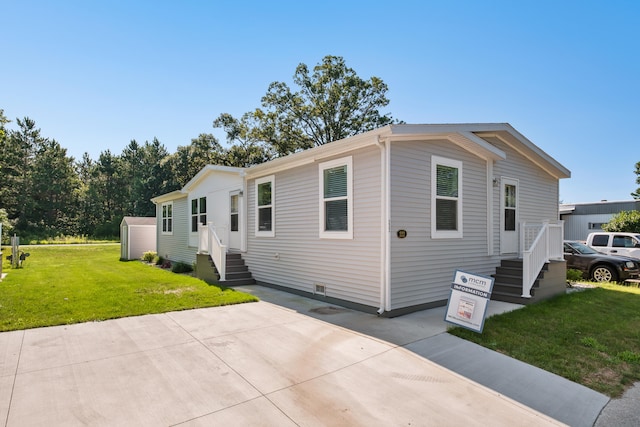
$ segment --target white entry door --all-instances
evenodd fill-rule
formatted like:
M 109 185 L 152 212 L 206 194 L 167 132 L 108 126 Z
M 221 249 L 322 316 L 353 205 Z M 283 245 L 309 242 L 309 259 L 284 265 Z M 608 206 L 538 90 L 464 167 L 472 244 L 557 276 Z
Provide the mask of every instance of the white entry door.
M 500 225 L 501 229 L 500 236 L 500 254 L 518 254 L 519 233 L 518 228 L 519 219 L 518 204 L 518 180 L 510 178 L 501 177 L 501 204 Z
M 240 191 L 234 191 L 230 193 L 229 210 L 229 241 L 228 245 L 229 249 L 237 250 L 241 249 L 242 230 L 241 207 L 242 198 L 240 195 Z

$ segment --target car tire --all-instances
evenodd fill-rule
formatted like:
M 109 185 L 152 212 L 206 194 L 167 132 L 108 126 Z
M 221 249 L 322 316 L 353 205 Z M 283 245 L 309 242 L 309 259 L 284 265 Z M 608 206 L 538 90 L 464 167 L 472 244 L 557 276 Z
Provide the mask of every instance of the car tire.
M 597 282 L 613 282 L 617 281 L 617 275 L 615 271 L 610 267 L 606 265 L 596 265 L 591 272 L 591 279 Z

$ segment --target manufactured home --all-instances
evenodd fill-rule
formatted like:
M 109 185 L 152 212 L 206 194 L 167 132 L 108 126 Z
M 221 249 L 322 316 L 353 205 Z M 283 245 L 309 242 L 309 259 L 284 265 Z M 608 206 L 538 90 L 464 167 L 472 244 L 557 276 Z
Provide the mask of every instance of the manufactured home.
M 446 304 L 452 279 L 456 269 L 495 277 L 494 298 L 517 302 L 529 302 L 564 291 L 565 279 L 562 251 L 562 223 L 558 220 L 559 180 L 571 176 L 569 171 L 508 124 L 390 125 L 389 126 L 247 168 L 207 166 L 182 189 L 153 199 L 157 207 L 158 254 L 175 261 L 192 262 L 198 258 L 198 275 L 212 262 L 222 284 L 244 283 L 254 279 L 258 283 L 388 316 Z

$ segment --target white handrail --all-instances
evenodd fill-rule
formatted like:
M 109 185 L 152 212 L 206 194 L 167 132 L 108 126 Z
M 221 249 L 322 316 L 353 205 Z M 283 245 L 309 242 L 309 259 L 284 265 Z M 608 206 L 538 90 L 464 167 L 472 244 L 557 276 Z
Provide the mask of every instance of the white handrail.
M 546 221 L 542 224 L 529 224 L 523 223 L 521 226 L 521 242 L 523 265 L 523 290 L 522 297 L 527 298 L 531 298 L 531 289 L 544 265 L 552 259 L 557 260 L 563 260 L 563 221 L 552 223 Z M 537 229 L 537 233 L 533 231 Z
M 224 281 L 226 273 L 226 255 L 227 249 L 226 245 L 223 245 L 216 232 L 216 227 L 210 222 L 206 225 L 200 223 L 199 230 L 199 253 L 207 253 L 211 258 L 219 274 L 219 281 Z

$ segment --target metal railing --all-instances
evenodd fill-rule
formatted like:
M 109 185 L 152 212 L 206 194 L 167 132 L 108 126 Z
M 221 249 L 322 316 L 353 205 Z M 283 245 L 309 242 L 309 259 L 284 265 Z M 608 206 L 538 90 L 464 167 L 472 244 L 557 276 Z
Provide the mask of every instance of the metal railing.
M 531 298 L 531 289 L 544 265 L 551 260 L 563 260 L 563 221 L 552 222 L 546 221 L 541 224 L 534 224 L 522 223 L 520 228 L 521 236 L 520 240 L 523 263 L 523 290 L 522 297 Z
M 219 274 L 219 281 L 224 281 L 226 272 L 226 255 L 227 249 L 226 245 L 223 245 L 216 232 L 216 228 L 210 221 L 207 225 L 201 224 L 199 226 L 199 243 L 198 252 L 202 254 L 203 253 L 209 254 Z

